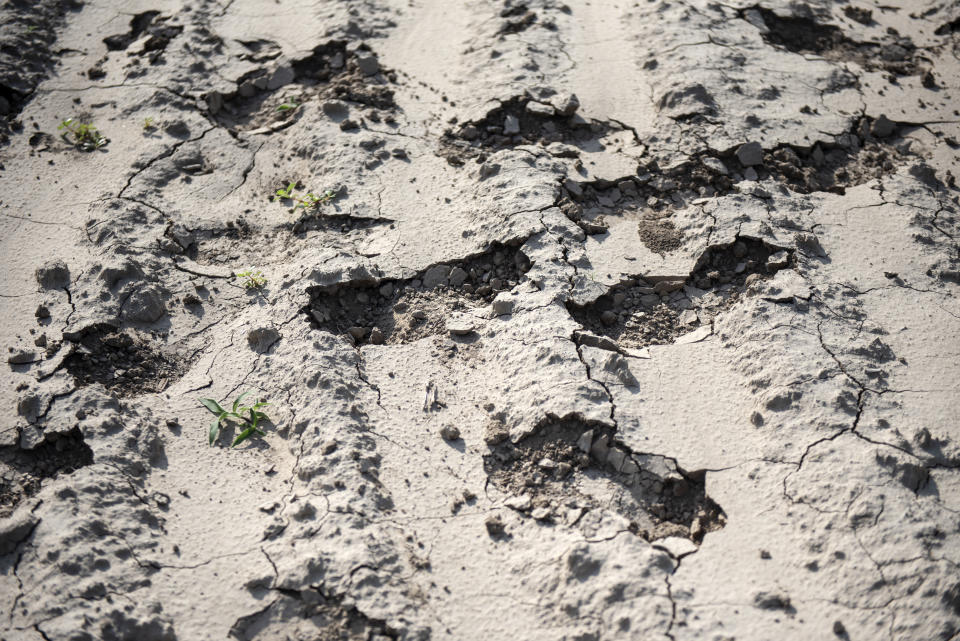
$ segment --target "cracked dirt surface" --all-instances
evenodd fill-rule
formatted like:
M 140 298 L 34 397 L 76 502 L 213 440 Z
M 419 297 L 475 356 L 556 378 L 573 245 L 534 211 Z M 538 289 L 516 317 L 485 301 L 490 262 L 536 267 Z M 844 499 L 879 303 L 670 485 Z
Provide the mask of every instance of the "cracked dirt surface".
M 8 418 L 0 428 L 0 632 L 8 640 L 341 639 L 829 639 L 960 639 L 960 191 L 960 10 L 953 2 L 586 1 L 202 0 L 194 3 L 7 2 L 0 13 L 0 331 L 7 360 L 0 393 Z M 270 401 L 264 433 L 230 448 L 241 427 L 230 422 L 209 447 L 210 416 L 199 397 L 229 403 L 242 392 Z M 66 118 L 95 125 L 108 142 L 83 152 L 56 128 Z

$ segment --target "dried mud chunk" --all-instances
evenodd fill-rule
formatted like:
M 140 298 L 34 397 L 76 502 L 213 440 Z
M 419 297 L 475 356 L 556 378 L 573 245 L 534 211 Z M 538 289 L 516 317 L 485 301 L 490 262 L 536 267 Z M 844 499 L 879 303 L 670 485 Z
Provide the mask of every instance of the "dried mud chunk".
M 735 242 L 710 248 L 701 256 L 692 274 L 685 280 L 660 279 L 655 281 L 636 278 L 619 284 L 590 304 L 580 306 L 568 304 L 568 310 L 574 318 L 592 333 L 613 339 L 619 348 L 638 347 L 671 343 L 703 325 L 709 325 L 717 315 L 734 304 L 747 285 L 748 279 L 767 278 L 792 263 L 791 252 L 755 239 L 742 237 Z M 579 344 L 586 344 L 586 334 L 578 338 Z
M 62 289 L 67 287 L 70 283 L 70 273 L 67 265 L 62 259 L 55 259 L 45 263 L 36 270 L 36 279 L 39 285 L 45 289 Z
M 514 496 L 506 502 L 509 507 L 540 521 L 564 514 L 571 507 L 589 512 L 612 509 L 630 521 L 633 532 L 649 540 L 681 535 L 698 543 L 706 533 L 722 526 L 725 518 L 721 509 L 704 493 L 704 474 L 687 474 L 677 468 L 672 460 L 659 456 L 636 454 L 615 440 L 612 427 L 572 420 L 546 423 L 517 443 L 504 442 L 491 446 L 491 452 L 484 457 L 484 468 L 493 484 Z
M 131 330 L 121 331 L 108 326 L 95 326 L 82 332 L 73 351 L 64 361 L 64 367 L 74 378 L 78 385 L 100 384 L 124 397 L 161 391 L 182 376 L 186 369 L 185 363 L 172 352 L 155 346 L 147 336 Z

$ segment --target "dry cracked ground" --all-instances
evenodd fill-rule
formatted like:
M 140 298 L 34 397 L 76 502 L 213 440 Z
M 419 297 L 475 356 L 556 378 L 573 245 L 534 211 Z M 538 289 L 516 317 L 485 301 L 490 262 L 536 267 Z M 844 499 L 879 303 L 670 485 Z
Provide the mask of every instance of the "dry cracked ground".
M 0 11 L 0 337 L 5 357 L 0 406 L 0 637 L 12 641 L 619 639 L 960 640 L 960 635 L 960 164 L 960 6 L 949 0 L 726 0 L 245 0 L 213 1 L 5 0 Z M 268 400 L 260 433 L 230 447 L 252 419 L 228 420 L 218 433 L 200 397 L 230 404 L 245 391 L 241 406 Z

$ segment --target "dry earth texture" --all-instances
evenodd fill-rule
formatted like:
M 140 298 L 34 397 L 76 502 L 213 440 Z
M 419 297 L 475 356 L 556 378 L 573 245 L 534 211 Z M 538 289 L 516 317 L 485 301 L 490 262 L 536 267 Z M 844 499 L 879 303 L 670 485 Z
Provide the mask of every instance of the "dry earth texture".
M 377 640 L 960 640 L 960 225 L 960 6 L 954 0 L 661 0 L 169 0 L 5 0 L 0 11 L 0 334 L 5 358 L 0 403 L 0 638 L 11 641 Z M 258 432 L 231 448 L 251 416 L 214 427 L 200 397 L 230 405 L 243 392 L 242 406 L 268 400 Z

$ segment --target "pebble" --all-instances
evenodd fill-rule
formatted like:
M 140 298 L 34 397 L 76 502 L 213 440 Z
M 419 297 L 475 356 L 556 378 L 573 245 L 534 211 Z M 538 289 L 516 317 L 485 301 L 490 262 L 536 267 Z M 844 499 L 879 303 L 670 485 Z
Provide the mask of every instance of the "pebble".
M 524 494 L 519 496 L 513 496 L 505 500 L 505 505 L 510 508 L 521 512 L 529 510 L 532 505 L 532 501 L 529 495 Z
M 484 524 L 490 537 L 501 537 L 505 532 L 505 528 L 504 524 L 498 515 L 492 515 L 485 519 Z
M 763 150 L 761 146 L 758 142 L 749 142 L 742 145 L 736 150 L 735 154 L 737 158 L 744 167 L 749 167 L 762 164 L 763 160 Z
M 606 310 L 601 315 L 601 321 L 606 325 L 613 325 L 617 322 L 618 318 L 616 313 L 611 310 Z
M 507 135 L 512 135 L 520 133 L 520 128 L 519 121 L 517 117 L 510 114 L 505 117 L 503 132 Z
M 576 94 L 570 93 L 563 98 L 558 104 L 560 105 L 558 112 L 564 116 L 573 116 L 580 107 L 580 102 Z
M 888 137 L 894 133 L 896 129 L 896 124 L 884 115 L 882 115 L 874 121 L 871 128 L 871 132 L 874 136 L 882 138 Z
M 460 432 L 458 428 L 450 425 L 446 425 L 441 428 L 440 433 L 443 439 L 447 441 L 454 441 L 460 439 Z
M 373 328 L 370 333 L 369 342 L 374 345 L 380 345 L 384 343 L 384 336 L 382 332 L 379 328 Z
M 358 69 L 366 76 L 371 76 L 375 74 L 379 71 L 379 64 L 376 56 L 368 53 L 358 53 L 356 55 L 356 61 Z
M 513 299 L 499 296 L 492 303 L 494 314 L 500 316 L 510 314 L 513 312 L 515 304 Z
M 70 273 L 68 267 L 64 261 L 60 259 L 55 259 L 45 263 L 36 270 L 35 274 L 38 284 L 45 289 L 62 289 L 67 287 L 70 283 Z
M 362 340 L 367 333 L 367 329 L 363 327 L 353 326 L 348 329 L 348 333 L 357 341 Z

